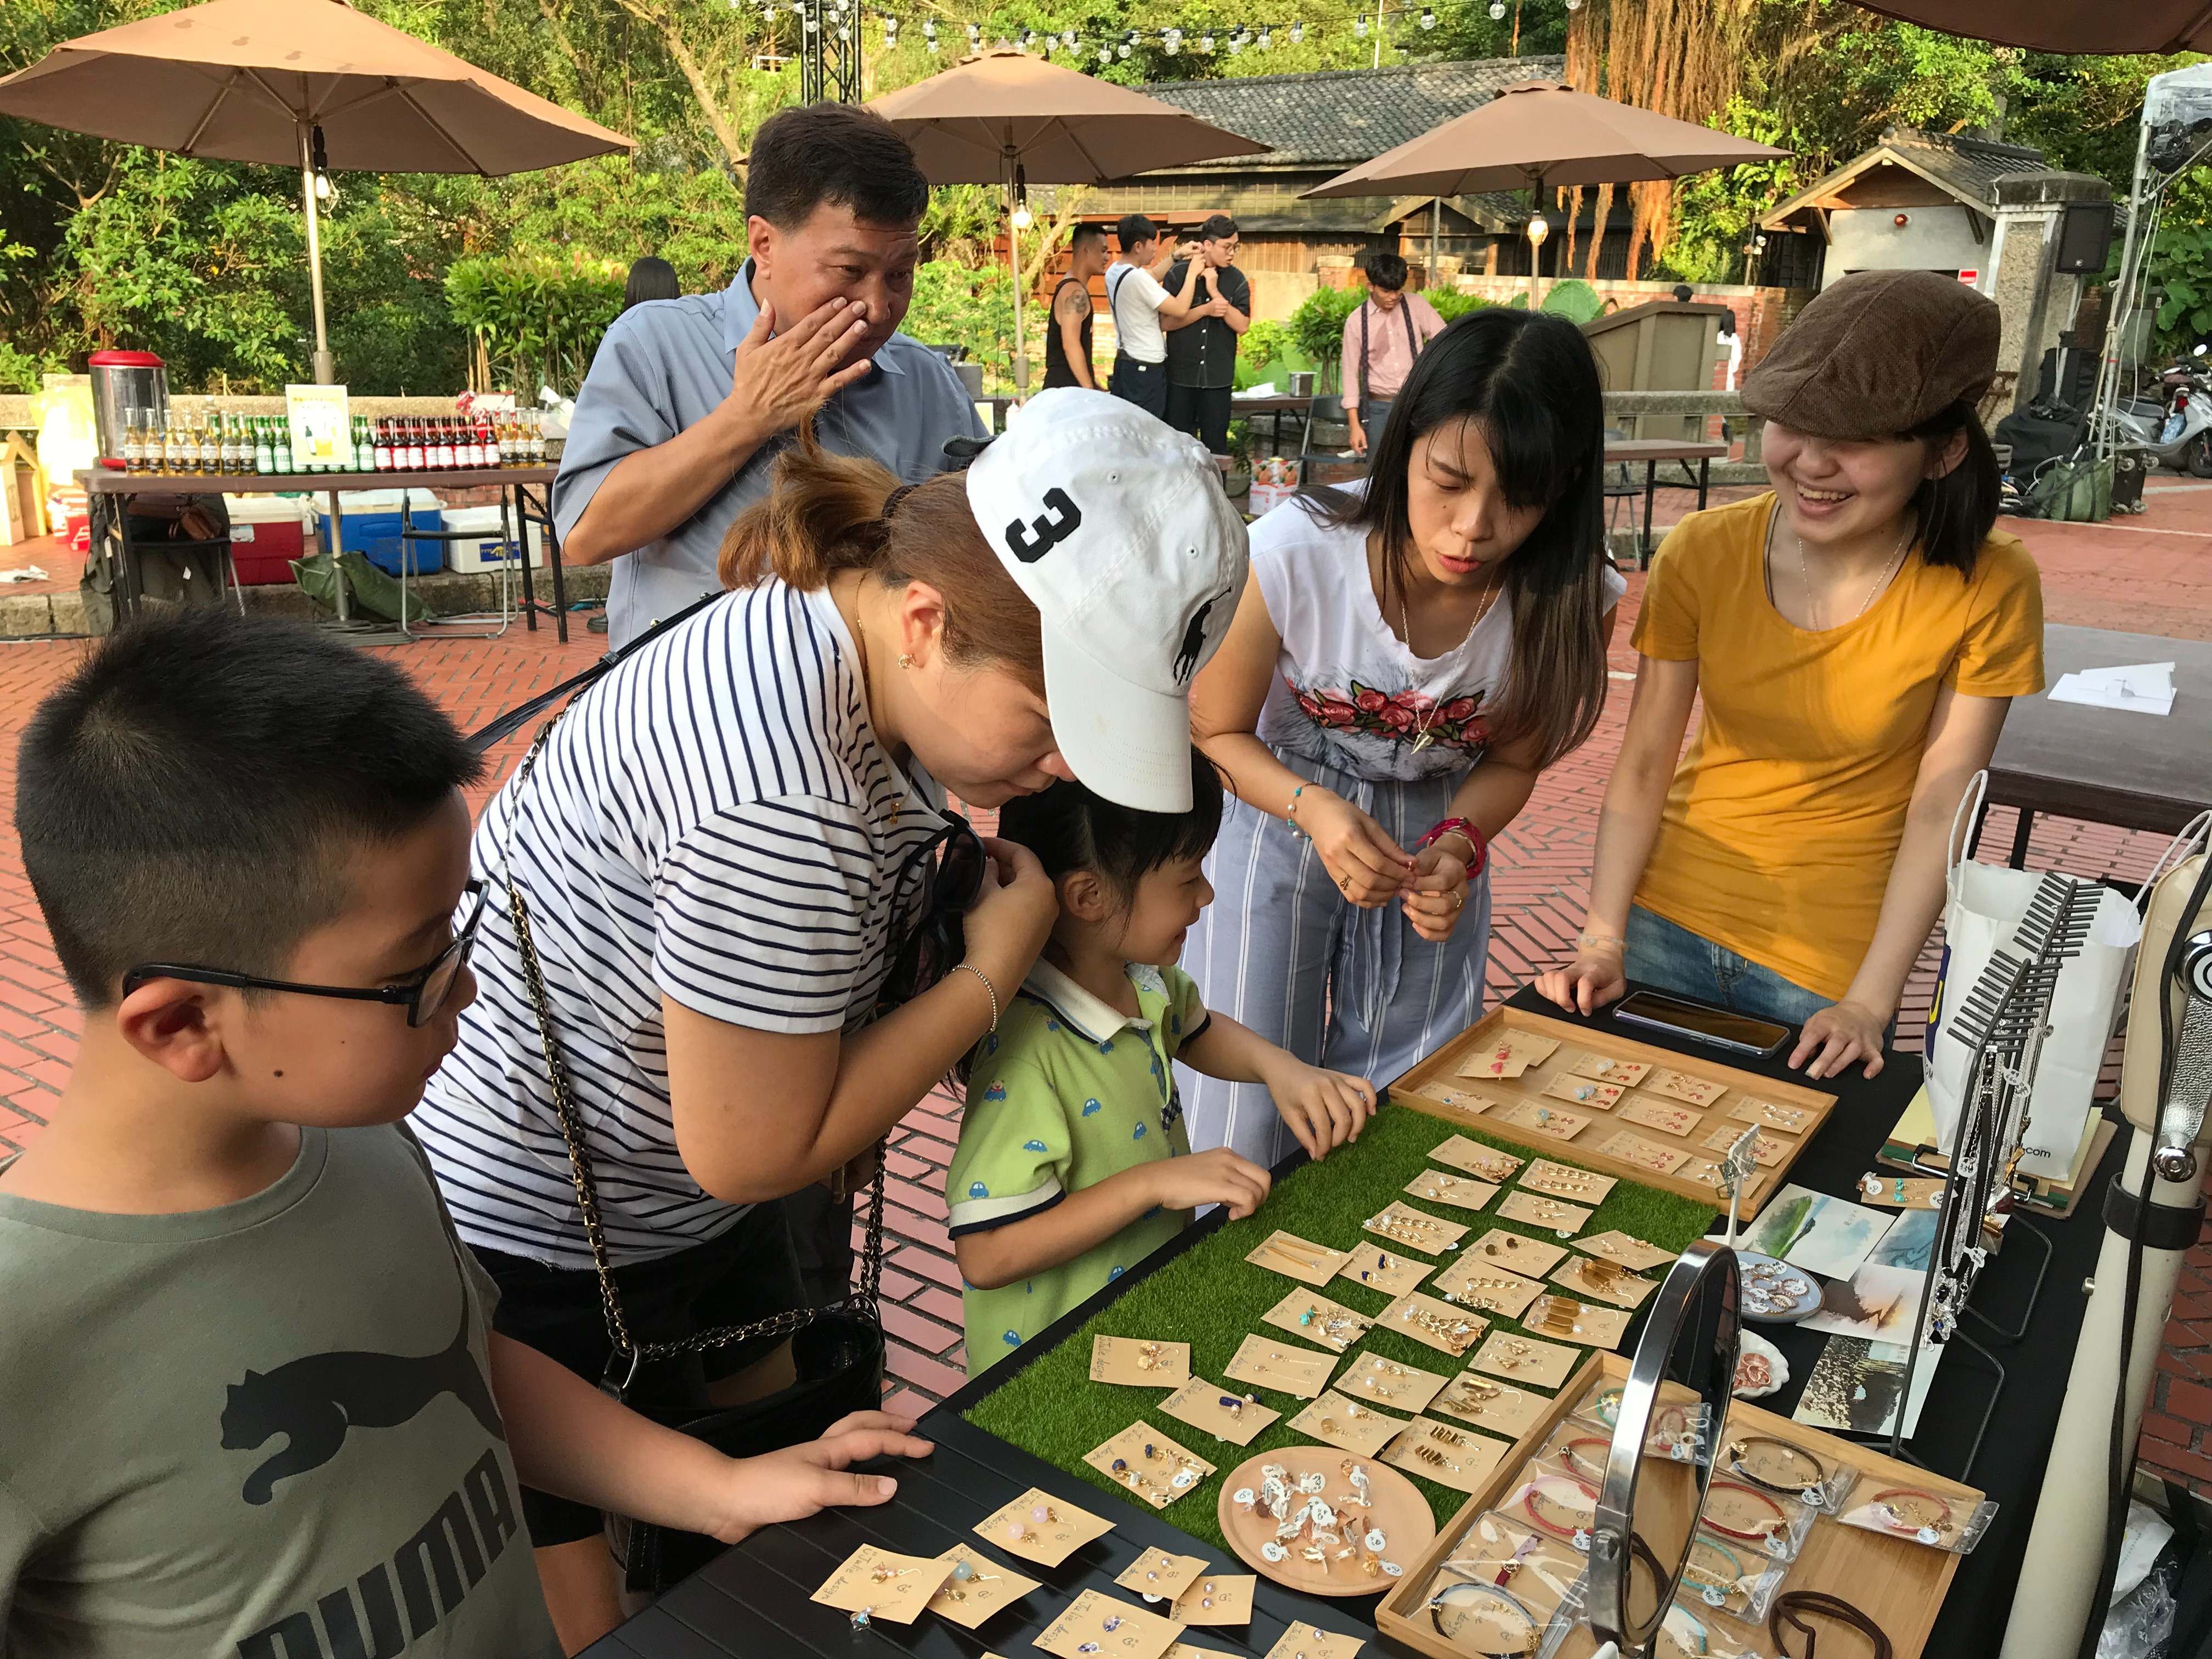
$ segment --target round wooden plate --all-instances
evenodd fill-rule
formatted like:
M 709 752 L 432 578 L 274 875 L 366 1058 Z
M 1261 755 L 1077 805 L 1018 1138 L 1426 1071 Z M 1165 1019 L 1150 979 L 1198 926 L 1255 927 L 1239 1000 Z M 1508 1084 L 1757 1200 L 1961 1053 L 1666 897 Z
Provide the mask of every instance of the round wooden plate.
M 1231 1499 L 1240 1487 L 1260 1488 L 1262 1464 L 1280 1463 L 1294 1487 L 1300 1475 L 1318 1470 L 1328 1478 L 1322 1497 L 1342 1514 L 1363 1516 L 1363 1531 L 1379 1528 L 1388 1540 L 1382 1558 L 1411 1571 L 1430 1550 L 1437 1533 L 1433 1513 L 1418 1488 L 1402 1474 L 1373 1458 L 1353 1458 L 1339 1448 L 1310 1445 L 1273 1449 L 1249 1459 L 1224 1479 L 1218 1502 L 1218 1518 L 1228 1546 L 1255 1571 L 1288 1588 L 1322 1596 L 1357 1596 L 1383 1593 L 1399 1581 L 1340 1570 L 1328 1571 L 1303 1559 L 1304 1534 L 1283 1563 L 1270 1563 L 1261 1554 L 1260 1545 L 1273 1538 L 1276 1522 L 1259 1506 L 1249 1512 Z M 1371 1506 L 1364 1511 L 1348 1508 L 1341 1500 L 1352 1493 L 1341 1466 L 1349 1462 L 1364 1465 L 1369 1475 Z

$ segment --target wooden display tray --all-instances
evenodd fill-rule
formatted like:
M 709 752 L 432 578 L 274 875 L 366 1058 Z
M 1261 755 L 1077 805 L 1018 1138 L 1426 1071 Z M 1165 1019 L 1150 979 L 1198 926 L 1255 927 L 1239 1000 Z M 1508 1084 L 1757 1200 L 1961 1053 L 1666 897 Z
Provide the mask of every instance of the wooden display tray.
M 1961 1559 L 1955 1553 L 1842 1524 L 1825 1515 L 1815 1522 L 1784 1587 L 1791 1590 L 1824 1590 L 1848 1601 L 1880 1626 L 1893 1644 L 1895 1659 L 1919 1659 Z M 1439 1532 L 1431 1549 L 1376 1608 L 1376 1628 L 1432 1659 L 1466 1659 L 1466 1655 L 1439 1637 L 1425 1608 L 1433 1578 L 1479 1517 L 1513 1489 L 1528 1462 L 1590 1389 L 1603 1381 L 1626 1381 L 1631 1360 L 1613 1353 L 1592 1353 L 1459 1512 Z M 1911 1486 L 1951 1498 L 1964 1510 L 1983 1501 L 1984 1492 L 1737 1400 L 1730 1401 L 1722 1433 L 1773 1434 L 1887 1482 Z M 1598 1644 L 1586 1626 L 1570 1632 L 1555 1659 L 1588 1659 Z M 1729 1620 L 1761 1651 L 1765 1635 Z
M 1347 1519 L 1357 1517 L 1361 1528 L 1382 1529 L 1392 1555 L 1401 1559 L 1426 1559 L 1432 1553 L 1436 1531 L 1430 1504 L 1411 1480 L 1376 1458 L 1352 1458 L 1334 1447 L 1305 1443 L 1257 1454 L 1236 1468 L 1223 1482 L 1217 1502 L 1217 1519 L 1231 1552 L 1252 1571 L 1291 1589 L 1329 1598 L 1371 1595 L 1383 1579 L 1363 1577 L 1349 1568 L 1327 1569 L 1305 1561 L 1300 1553 L 1310 1534 L 1301 1534 L 1284 1563 L 1271 1563 L 1261 1553 L 1260 1544 L 1275 1537 L 1275 1523 L 1263 1510 L 1246 1510 L 1231 1498 L 1235 1489 L 1260 1486 L 1263 1465 L 1283 1464 L 1293 1480 L 1304 1471 L 1319 1470 L 1329 1477 L 1324 1495 Z M 1340 1473 L 1344 1465 L 1357 1463 L 1367 1468 L 1372 1503 L 1365 1511 L 1340 1504 L 1350 1486 Z
M 1670 1192 L 1720 1209 L 1726 1206 L 1715 1188 L 1680 1174 L 1664 1175 L 1596 1149 L 1616 1133 L 1626 1131 L 1646 1141 L 1717 1164 L 1721 1153 L 1702 1144 L 1719 1127 L 1744 1128 L 1729 1117 L 1744 1097 L 1805 1108 L 1813 1114 L 1801 1133 L 1767 1133 L 1787 1149 L 1780 1163 L 1755 1168 L 1741 1194 L 1741 1218 L 1750 1221 L 1785 1182 L 1799 1151 L 1820 1130 L 1837 1097 L 1795 1084 L 1776 1080 L 1608 1032 L 1601 1035 L 1568 1023 L 1507 1006 L 1502 1006 L 1399 1078 L 1390 1087 L 1392 1102 L 1547 1157 L 1576 1163 L 1647 1188 Z M 1725 1092 L 1700 1110 L 1643 1086 L 1627 1090 L 1610 1109 L 1544 1096 L 1547 1085 L 1570 1076 L 1573 1064 L 1592 1053 L 1644 1062 L 1724 1085 Z M 1459 1065 L 1510 1031 L 1558 1040 L 1558 1050 L 1517 1078 L 1458 1078 Z M 1571 1139 L 1562 1140 L 1503 1120 L 1504 1110 L 1540 1100 L 1590 1120 Z M 1691 1133 L 1679 1136 L 1620 1119 L 1620 1108 L 1640 1097 L 1698 1113 L 1699 1121 Z M 1431 1087 L 1457 1093 L 1489 1096 L 1499 1104 L 1476 1115 L 1453 1109 L 1423 1092 Z

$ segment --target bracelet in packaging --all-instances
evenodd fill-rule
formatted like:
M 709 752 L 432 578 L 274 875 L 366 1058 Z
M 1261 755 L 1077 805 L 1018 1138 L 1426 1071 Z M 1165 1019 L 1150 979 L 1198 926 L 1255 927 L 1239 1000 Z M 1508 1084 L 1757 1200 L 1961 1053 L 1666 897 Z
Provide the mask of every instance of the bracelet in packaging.
M 1827 1459 L 1797 1443 L 1775 1436 L 1748 1434 L 1732 1437 L 1723 1447 L 1718 1466 L 1721 1473 L 1764 1491 L 1795 1499 L 1814 1510 L 1832 1511 L 1857 1480 L 1857 1472 L 1839 1461 Z
M 1524 1520 L 1492 1510 L 1477 1517 L 1462 1535 L 1451 1555 L 1441 1565 L 1436 1585 L 1455 1577 L 1505 1587 L 1534 1611 L 1547 1616 L 1556 1611 L 1582 1578 L 1589 1565 L 1586 1558 L 1569 1546 L 1536 1529 Z
M 1502 1586 L 1459 1579 L 1434 1590 L 1425 1604 L 1435 1630 L 1454 1650 L 1483 1659 L 1532 1659 L 1542 1650 L 1546 1629 L 1551 1622 Z
M 1717 1472 L 1709 1485 L 1700 1517 L 1702 1526 L 1717 1538 L 1784 1562 L 1796 1560 L 1814 1523 L 1817 1512 L 1796 1498 L 1761 1488 Z
M 1738 1542 L 1701 1530 L 1692 1536 L 1677 1597 L 1755 1623 L 1763 1617 L 1787 1577 L 1788 1566 Z
M 1840 1522 L 1958 1553 L 1967 1553 L 1976 1546 L 1996 1511 L 1995 1503 L 1954 1496 L 1929 1487 L 1884 1481 L 1869 1475 L 1862 1480 L 1836 1517 Z

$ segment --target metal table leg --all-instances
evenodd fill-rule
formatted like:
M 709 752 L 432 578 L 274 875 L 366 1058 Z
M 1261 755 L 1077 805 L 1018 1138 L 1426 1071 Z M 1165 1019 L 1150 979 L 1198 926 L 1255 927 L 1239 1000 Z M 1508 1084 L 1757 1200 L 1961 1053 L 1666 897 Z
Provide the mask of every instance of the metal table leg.
M 1710 486 L 1711 457 L 1700 457 L 1698 481 L 1698 507 L 1700 512 L 1707 510 Z
M 521 607 L 527 631 L 536 632 L 538 624 L 537 610 L 529 550 L 529 528 L 532 521 L 527 508 L 527 498 L 525 485 L 516 482 L 513 486 L 517 534 L 520 550 L 518 556 L 523 596 Z
M 1644 495 L 1643 530 L 1638 557 L 1638 568 L 1648 568 L 1653 550 L 1653 528 L 1655 512 L 1656 459 L 1648 459 L 1646 463 L 1646 483 Z
M 559 543 L 550 502 L 550 489 L 548 485 L 545 515 L 543 522 L 544 538 L 553 588 L 556 637 L 560 643 L 568 643 L 568 606 L 565 592 L 565 580 Z M 527 568 L 526 530 L 526 555 L 524 564 Z
M 2008 864 L 2013 869 L 2024 869 L 2035 815 L 2032 809 L 2023 806 L 2018 809 L 2017 819 Z

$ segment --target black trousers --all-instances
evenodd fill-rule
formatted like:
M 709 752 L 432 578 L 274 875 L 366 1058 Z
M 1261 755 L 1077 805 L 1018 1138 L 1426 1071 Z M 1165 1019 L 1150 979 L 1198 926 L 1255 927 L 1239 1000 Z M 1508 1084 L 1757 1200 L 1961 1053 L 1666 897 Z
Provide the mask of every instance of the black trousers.
M 1117 352 L 1113 366 L 1110 389 L 1113 395 L 1130 402 L 1158 417 L 1166 419 L 1168 398 L 1165 363 L 1146 363 L 1134 359 L 1124 352 Z
M 1172 428 L 1199 438 L 1212 454 L 1227 454 L 1231 387 L 1201 388 L 1170 383 L 1168 388 L 1166 421 Z

